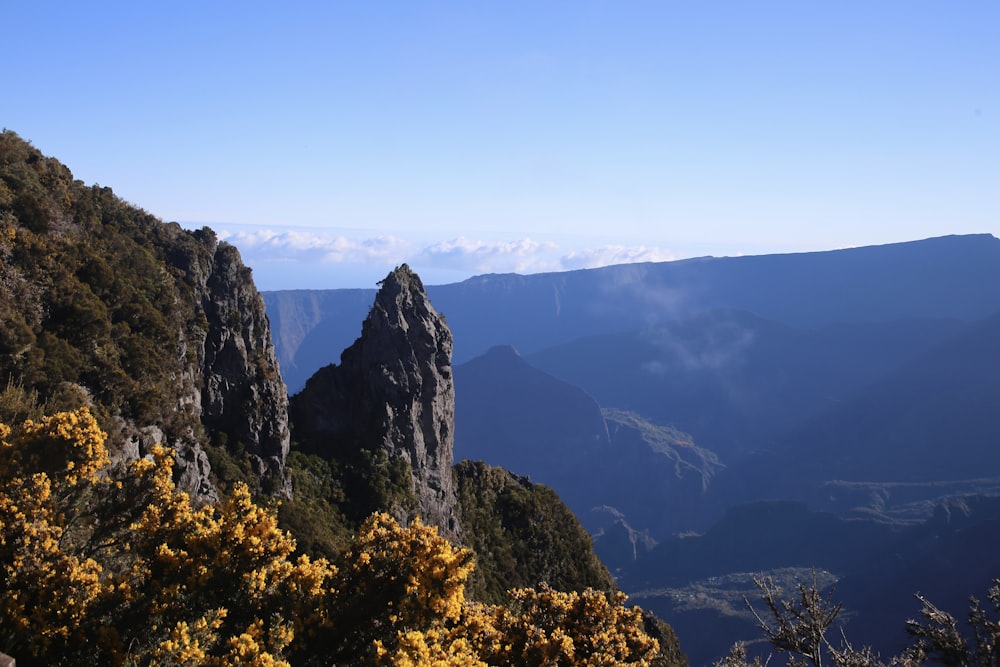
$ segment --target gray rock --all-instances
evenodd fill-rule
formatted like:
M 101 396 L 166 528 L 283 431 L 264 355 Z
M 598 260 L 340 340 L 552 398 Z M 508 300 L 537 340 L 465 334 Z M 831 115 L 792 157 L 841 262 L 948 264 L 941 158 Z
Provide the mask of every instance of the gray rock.
M 279 373 L 263 301 L 253 283 L 249 268 L 244 266 L 235 247 L 221 244 L 216 250 L 201 299 L 209 326 L 203 341 L 197 341 L 204 354 L 199 356 L 203 388 L 201 399 L 201 419 L 207 430 L 220 430 L 243 445 L 247 452 L 262 459 L 271 473 L 281 474 L 289 447 L 286 389 Z
M 291 489 L 285 473 L 285 459 L 289 450 L 288 397 L 278 366 L 262 298 L 236 247 L 218 241 L 211 229 L 190 233 L 171 223 L 162 227 L 166 242 L 188 250 L 171 253 L 169 262 L 181 275 L 177 288 L 190 290 L 189 298 L 194 308 L 194 323 L 178 331 L 176 349 L 177 371 L 172 375 L 176 405 L 169 423 L 156 425 L 125 425 L 125 458 L 145 455 L 153 444 L 162 444 L 175 449 L 177 486 L 190 493 L 199 504 L 219 498 L 211 479 L 211 468 L 205 450 L 213 436 L 225 436 L 223 440 L 246 453 L 256 473 L 271 480 L 267 487 L 287 497 Z M 180 239 L 181 235 L 193 235 L 198 242 L 192 246 L 190 240 Z
M 218 494 L 210 479 L 211 467 L 206 453 L 198 442 L 180 442 L 175 447 L 178 475 L 175 483 L 178 490 L 188 493 L 192 498 L 200 501 L 214 502 L 218 500 Z
M 359 450 L 382 451 L 390 462 L 405 461 L 411 473 L 411 491 L 417 502 L 416 512 L 406 507 L 390 508 L 399 520 L 407 521 L 418 513 L 427 524 L 437 526 L 445 535 L 456 539 L 460 533 L 456 493 L 452 473 L 454 438 L 454 387 L 451 363 L 452 335 L 443 317 L 431 305 L 419 277 L 404 264 L 390 273 L 382 283 L 357 341 L 342 353 L 340 365 L 330 365 L 318 371 L 291 401 L 296 431 L 314 443 L 322 443 L 319 453 L 334 456 Z

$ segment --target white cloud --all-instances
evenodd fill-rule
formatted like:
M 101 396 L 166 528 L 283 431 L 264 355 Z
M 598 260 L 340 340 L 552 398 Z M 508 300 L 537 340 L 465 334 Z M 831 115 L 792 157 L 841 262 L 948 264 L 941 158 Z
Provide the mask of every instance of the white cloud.
M 555 257 L 559 246 L 550 242 L 537 242 L 527 238 L 510 241 L 488 241 L 472 239 L 461 236 L 454 239 L 427 246 L 419 254 L 415 261 L 436 267 L 482 273 L 508 272 L 529 273 L 557 269 L 558 263 Z
M 655 262 L 670 261 L 676 258 L 669 252 L 656 247 L 637 246 L 631 247 L 616 245 L 606 246 L 572 251 L 561 258 L 561 266 L 567 270 L 602 267 L 611 265 L 644 262 Z
M 288 230 L 276 231 L 270 228 L 238 231 L 220 230 L 219 237 L 238 247 L 243 255 L 250 261 L 254 260 L 271 262 L 290 261 L 361 264 L 370 263 L 388 264 L 401 263 L 414 247 L 409 241 L 393 236 L 380 236 L 359 240 L 329 232 L 305 230 Z
M 316 272 L 355 268 L 377 273 L 406 262 L 416 269 L 449 281 L 486 273 L 515 273 L 526 274 L 600 267 L 617 264 L 674 260 L 672 253 L 656 247 L 611 245 L 567 250 L 566 242 L 537 241 L 527 237 L 511 240 L 486 240 L 460 236 L 445 241 L 423 244 L 395 235 L 364 236 L 364 232 L 348 230 L 327 230 L 286 226 L 258 227 L 246 225 L 220 225 L 217 229 L 220 238 L 238 247 L 247 264 L 258 268 L 283 266 L 283 284 L 294 280 L 295 273 L 305 276 Z

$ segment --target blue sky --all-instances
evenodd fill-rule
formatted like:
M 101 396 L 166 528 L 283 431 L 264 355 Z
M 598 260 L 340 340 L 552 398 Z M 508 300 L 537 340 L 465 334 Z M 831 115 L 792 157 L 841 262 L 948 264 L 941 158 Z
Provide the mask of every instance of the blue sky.
M 450 282 L 483 272 L 563 270 L 616 262 L 816 250 L 902 241 L 954 233 L 1000 233 L 1000 2 L 978 1 L 640 2 L 636 1 L 376 2 L 65 2 L 0 0 L 5 37 L 0 43 L 5 95 L 0 96 L 0 123 L 68 165 L 78 179 L 106 186 L 159 217 L 191 226 L 209 225 L 238 246 L 262 289 L 371 286 L 396 264 L 406 260 L 430 283 Z

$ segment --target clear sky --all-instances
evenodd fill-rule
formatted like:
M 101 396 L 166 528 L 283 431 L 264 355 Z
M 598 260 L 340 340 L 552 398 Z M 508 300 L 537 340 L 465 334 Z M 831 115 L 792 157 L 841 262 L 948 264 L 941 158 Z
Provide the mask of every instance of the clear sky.
M 902 241 L 955 233 L 1000 233 L 1000 3 L 995 0 L 673 1 L 598 0 L 231 2 L 75 2 L 0 0 L 1 124 L 67 165 L 80 180 L 105 186 L 164 220 L 212 227 L 239 247 L 262 289 L 371 286 L 396 264 L 406 260 L 430 283 L 450 282 L 483 272 L 559 270 L 627 261 L 815 250 Z

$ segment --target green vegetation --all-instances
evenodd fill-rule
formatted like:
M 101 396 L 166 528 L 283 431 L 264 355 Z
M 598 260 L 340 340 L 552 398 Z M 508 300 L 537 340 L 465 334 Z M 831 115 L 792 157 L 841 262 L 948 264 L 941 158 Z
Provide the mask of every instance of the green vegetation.
M 236 282 L 253 289 L 249 270 L 240 263 L 236 249 L 218 241 L 211 229 L 187 232 L 174 223 L 167 224 L 115 196 L 110 188 L 83 185 L 57 160 L 46 157 L 11 131 L 0 133 L 0 332 L 0 420 L 11 424 L 87 404 L 109 436 L 113 453 L 123 448 L 126 436 L 124 425 L 158 427 L 167 441 L 199 442 L 207 454 L 216 488 L 225 497 L 243 483 L 256 495 L 272 491 L 275 482 L 253 466 L 238 432 L 219 426 L 206 433 L 192 398 L 207 389 L 200 368 L 214 303 L 204 303 L 213 264 L 235 271 Z M 250 359 L 258 378 L 275 379 L 277 371 L 259 357 Z M 218 315 L 231 325 L 240 317 L 237 309 Z
M 292 451 L 285 462 L 295 492 L 292 498 L 282 501 L 278 509 L 279 523 L 295 536 L 300 551 L 315 557 L 333 557 L 345 551 L 356 528 L 355 524 L 346 518 L 340 508 L 345 499 L 336 464 L 315 455 Z
M 26 387 L 26 400 L 57 409 L 71 408 L 66 394 L 85 394 L 102 424 L 109 426 L 116 417 L 177 432 L 196 428 L 195 420 L 179 410 L 179 383 L 163 381 L 169 377 L 181 377 L 184 358 L 178 355 L 178 333 L 197 341 L 206 328 L 202 305 L 193 301 L 196 267 L 210 262 L 218 242 L 210 230 L 188 233 L 175 224 L 163 224 L 148 213 L 117 198 L 110 188 L 83 185 L 57 160 L 43 156 L 11 131 L 0 133 L 0 331 L 0 387 Z
M 590 538 L 575 517 L 549 487 L 533 484 L 506 471 L 479 462 L 463 461 L 455 467 L 465 542 L 477 555 L 478 567 L 470 585 L 470 593 L 475 598 L 493 602 L 505 600 L 508 588 L 536 586 L 543 581 L 556 590 L 579 590 L 586 587 L 607 591 L 615 590 L 615 586 L 610 574 L 593 553 Z
M 395 516 L 406 515 L 418 504 L 411 487 L 411 472 L 408 464 L 400 459 L 390 460 L 384 451 L 360 450 L 354 453 L 344 453 L 340 458 L 305 452 L 295 444 L 286 461 L 286 469 L 294 490 L 293 496 L 281 502 L 278 511 L 281 526 L 295 535 L 301 552 L 334 559 L 342 554 L 351 538 L 366 519 L 375 512 L 387 512 Z

